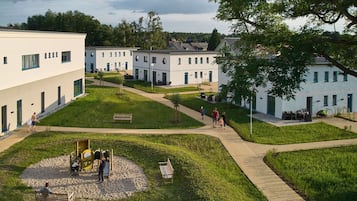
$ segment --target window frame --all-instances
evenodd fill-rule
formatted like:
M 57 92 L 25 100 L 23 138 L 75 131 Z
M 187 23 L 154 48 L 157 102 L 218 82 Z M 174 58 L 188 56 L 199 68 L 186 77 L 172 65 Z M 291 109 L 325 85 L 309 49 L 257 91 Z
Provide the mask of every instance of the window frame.
M 37 68 L 41 67 L 40 66 L 40 55 L 38 54 L 31 54 L 29 55 L 22 55 L 22 70 L 27 70 Z M 27 61 L 25 63 L 25 59 L 29 61 Z

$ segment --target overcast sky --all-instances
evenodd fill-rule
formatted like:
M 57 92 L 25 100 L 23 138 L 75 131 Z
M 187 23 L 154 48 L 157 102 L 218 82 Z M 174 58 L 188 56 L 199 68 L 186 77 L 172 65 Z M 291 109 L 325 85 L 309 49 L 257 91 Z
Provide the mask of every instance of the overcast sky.
M 146 17 L 149 11 L 154 11 L 158 13 L 165 31 L 174 32 L 200 32 L 211 33 L 215 27 L 221 33 L 230 33 L 229 24 L 214 19 L 217 11 L 218 5 L 208 0 L 0 0 L 0 26 L 6 26 L 11 23 L 11 24 L 27 22 L 27 17 L 35 15 L 44 15 L 48 9 L 54 12 L 78 11 L 91 16 L 98 20 L 103 24 L 109 24 L 116 26 L 123 20 L 130 22 L 137 21 L 141 17 Z

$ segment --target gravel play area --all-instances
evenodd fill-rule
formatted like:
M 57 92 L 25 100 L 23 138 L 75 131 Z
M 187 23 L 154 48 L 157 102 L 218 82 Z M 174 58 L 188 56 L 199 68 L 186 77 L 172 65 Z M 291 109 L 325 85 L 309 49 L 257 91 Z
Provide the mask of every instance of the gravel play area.
M 98 183 L 97 165 L 90 171 L 82 172 L 77 176 L 71 176 L 69 168 L 70 161 L 70 156 L 61 156 L 59 157 L 46 159 L 41 161 L 26 168 L 20 176 L 24 183 L 32 187 L 36 190 L 40 189 L 48 182 L 51 191 L 57 193 L 69 193 L 74 192 L 75 198 L 101 199 L 104 200 L 119 199 L 129 197 L 135 192 L 144 191 L 148 188 L 148 181 L 141 168 L 131 161 L 121 157 L 113 156 L 113 168 L 110 172 L 110 176 L 102 183 Z

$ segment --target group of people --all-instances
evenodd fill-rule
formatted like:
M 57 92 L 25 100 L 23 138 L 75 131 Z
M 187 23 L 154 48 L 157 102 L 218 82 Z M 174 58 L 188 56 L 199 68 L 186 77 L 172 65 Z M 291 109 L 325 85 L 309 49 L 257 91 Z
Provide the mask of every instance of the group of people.
M 218 110 L 219 109 L 215 108 L 214 109 L 212 112 L 213 127 L 219 126 L 219 127 L 223 128 L 225 127 L 227 123 L 226 122 L 226 113 L 224 112 L 220 115 Z M 200 110 L 202 121 L 204 118 L 204 117 L 206 114 L 205 108 L 202 106 L 201 106 Z

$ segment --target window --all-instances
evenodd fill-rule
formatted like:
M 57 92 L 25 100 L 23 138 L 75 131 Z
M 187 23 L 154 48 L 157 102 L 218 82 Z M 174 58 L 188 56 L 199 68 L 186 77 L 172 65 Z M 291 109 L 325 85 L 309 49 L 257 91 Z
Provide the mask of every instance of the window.
M 115 57 L 119 56 L 118 55 L 118 52 L 115 52 Z
M 118 56 L 121 57 L 121 52 L 118 52 Z
M 3 64 L 7 64 L 7 57 L 3 57 Z
M 55 54 L 56 53 L 52 52 L 52 58 L 55 58 Z
M 200 57 L 200 64 L 203 64 L 203 59 L 204 58 Z
M 327 70 L 325 73 L 325 79 L 324 77 L 325 81 L 325 82 L 329 82 L 329 72 Z
M 74 83 L 74 97 L 78 97 L 77 96 L 82 94 L 83 93 L 82 80 L 83 79 L 78 79 L 80 80 L 75 80 Z
M 92 58 L 94 55 L 94 53 L 92 51 L 90 55 Z
M 181 65 L 181 58 L 178 58 L 178 65 Z
M 152 63 L 154 63 L 155 65 L 156 61 L 156 57 L 152 57 Z
M 48 58 L 51 58 L 51 53 L 49 51 L 48 56 Z
M 71 60 L 71 52 L 69 51 L 65 51 L 63 52 L 62 53 L 62 62 L 70 62 Z
M 110 52 L 110 57 L 112 57 L 112 52 Z
M 54 53 L 56 54 L 56 59 L 58 56 L 58 52 Z
M 198 74 L 199 73 L 195 72 L 195 78 L 197 78 Z
M 123 52 L 123 56 L 125 57 L 125 52 Z
M 168 63 L 167 62 L 166 58 L 163 58 L 162 63 L 164 64 Z
M 195 64 L 198 64 L 198 59 L 199 58 L 195 57 Z
M 137 56 L 139 55 L 135 56 L 135 61 L 139 61 L 139 56 Z
M 333 82 L 337 82 L 338 80 L 338 73 L 339 72 L 335 71 L 333 73 Z
M 203 72 L 200 72 L 200 78 L 203 78 Z
M 47 53 L 45 53 L 44 58 L 47 59 Z
M 324 96 L 324 106 L 328 106 L 328 96 Z
M 102 53 L 102 57 L 106 56 L 105 55 L 103 51 Z
M 343 79 L 346 83 L 348 81 L 348 77 L 347 73 L 344 73 L 343 77 L 344 75 Z
M 209 61 L 209 57 L 206 58 L 206 62 L 208 65 Z
M 318 72 L 314 72 L 314 75 L 313 82 L 316 83 L 318 82 Z
M 147 63 L 148 61 L 148 57 L 146 56 L 144 56 L 144 62 Z
M 333 104 L 332 102 L 333 106 L 336 106 L 337 104 L 337 95 L 333 95 L 332 99 L 333 97 Z
M 190 58 L 188 58 L 188 63 L 191 64 L 192 63 L 192 59 Z
M 32 55 L 23 55 L 22 58 L 22 70 L 25 70 L 34 68 L 38 68 L 39 66 L 39 54 L 34 54 Z

